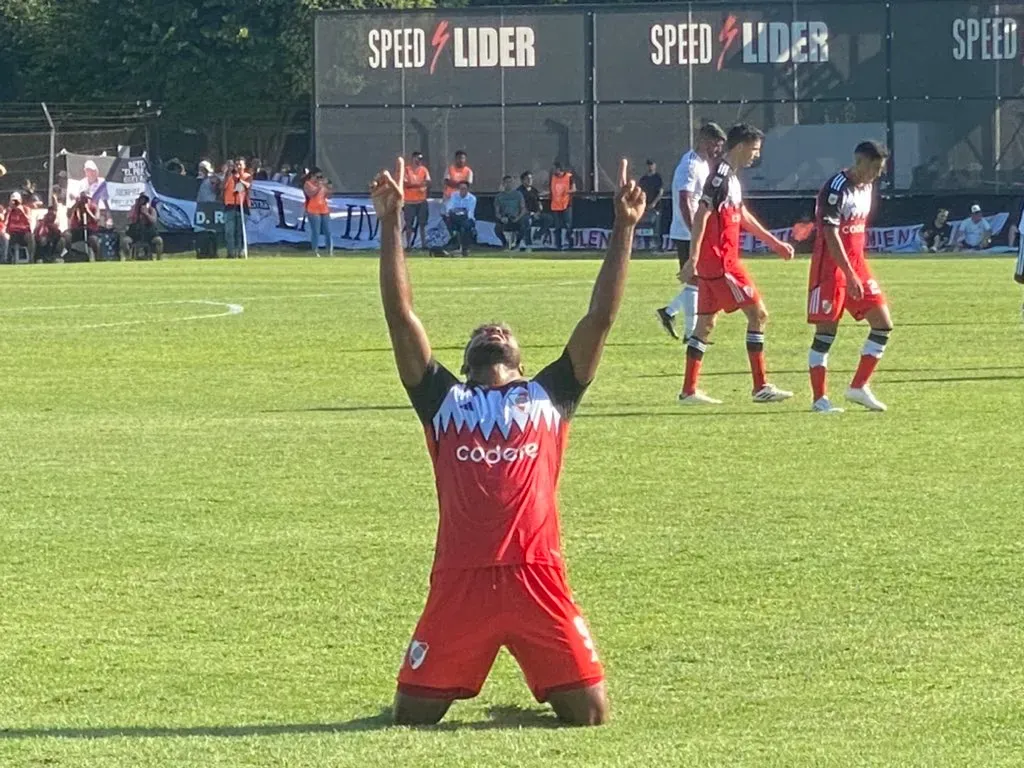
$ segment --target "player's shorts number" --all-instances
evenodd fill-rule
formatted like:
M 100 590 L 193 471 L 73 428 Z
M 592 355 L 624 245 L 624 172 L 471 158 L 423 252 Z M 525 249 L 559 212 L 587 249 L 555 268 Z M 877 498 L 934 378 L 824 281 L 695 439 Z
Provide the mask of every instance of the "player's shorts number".
M 574 620 L 574 625 L 584 642 L 584 646 L 591 654 L 591 662 L 595 663 L 599 661 L 595 645 L 585 621 L 582 616 L 577 615 Z
M 881 293 L 879 285 L 875 279 L 870 279 L 866 282 L 865 289 L 865 293 L 868 295 L 876 295 Z

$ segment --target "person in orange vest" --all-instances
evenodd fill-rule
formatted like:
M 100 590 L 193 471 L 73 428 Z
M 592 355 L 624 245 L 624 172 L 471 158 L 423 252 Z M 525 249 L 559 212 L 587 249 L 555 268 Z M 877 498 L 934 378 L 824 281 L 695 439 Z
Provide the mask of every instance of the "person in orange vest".
M 422 249 L 427 250 L 426 230 L 429 216 L 429 212 L 427 200 L 431 181 L 429 170 L 422 162 L 423 156 L 421 152 L 417 151 L 412 153 L 410 160 L 410 164 L 406 167 L 404 181 L 405 205 L 404 209 L 405 227 L 409 237 L 407 247 L 411 250 L 415 242 L 417 230 L 419 230 Z
M 444 179 L 444 191 L 443 196 L 445 201 L 449 200 L 453 193 L 457 192 L 461 183 L 466 183 L 471 189 L 474 182 L 474 176 L 473 171 L 467 162 L 467 153 L 463 150 L 458 150 L 454 156 L 454 164 L 450 165 L 447 170 Z
M 572 245 L 573 230 L 572 225 L 572 205 L 573 195 L 577 190 L 573 173 L 565 169 L 560 162 L 555 161 L 549 181 L 550 205 L 554 230 L 556 247 L 560 250 L 569 250 Z M 565 233 L 565 243 L 562 237 L 563 229 Z
M 229 162 L 226 170 L 223 188 L 225 239 L 228 258 L 237 258 L 242 255 L 244 245 L 242 228 L 244 216 L 249 207 L 252 176 L 247 170 L 245 159 L 240 157 L 233 162 Z
M 305 211 L 310 230 L 311 248 L 316 257 L 320 257 L 319 244 L 321 234 L 326 240 L 329 257 L 334 255 L 333 239 L 330 230 L 330 211 L 327 197 L 332 190 L 332 185 L 326 179 L 322 171 L 318 167 L 314 166 L 307 175 L 303 183 L 303 190 L 305 197 Z

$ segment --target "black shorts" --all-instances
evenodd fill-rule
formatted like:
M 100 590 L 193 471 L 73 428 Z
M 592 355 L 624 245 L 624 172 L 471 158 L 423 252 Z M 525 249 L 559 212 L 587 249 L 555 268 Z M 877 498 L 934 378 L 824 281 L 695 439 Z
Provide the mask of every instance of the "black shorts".
M 32 240 L 30 233 L 19 232 L 15 233 L 9 233 L 9 246 L 19 246 L 28 248 Z
M 427 201 L 415 203 L 407 203 L 404 208 L 405 224 L 409 229 L 415 226 L 426 226 L 429 220 L 429 210 Z
M 690 258 L 690 254 L 691 242 L 688 240 L 674 240 L 680 269 L 683 269 Z
M 77 228 L 70 231 L 70 242 L 72 243 L 87 242 L 87 237 L 90 239 L 96 236 L 96 232 L 82 230 Z

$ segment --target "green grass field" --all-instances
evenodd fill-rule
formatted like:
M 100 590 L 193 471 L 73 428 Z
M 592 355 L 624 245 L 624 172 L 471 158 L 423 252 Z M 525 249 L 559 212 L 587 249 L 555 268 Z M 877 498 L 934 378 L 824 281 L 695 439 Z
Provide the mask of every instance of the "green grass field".
M 436 517 L 432 478 L 421 431 L 397 381 L 379 305 L 373 258 L 73 265 L 0 269 L 0 767 L 290 766 L 1019 766 L 1024 763 L 1024 359 L 1019 304 L 1008 259 L 880 260 L 875 269 L 890 298 L 897 329 L 873 386 L 890 412 L 810 415 L 805 355 L 811 334 L 803 319 L 807 265 L 758 260 L 751 264 L 772 314 L 766 351 L 775 382 L 800 394 L 781 407 L 751 404 L 741 317 L 724 319 L 705 361 L 704 388 L 727 403 L 704 411 L 678 408 L 682 348 L 662 334 L 652 314 L 676 289 L 670 260 L 634 263 L 625 304 L 598 377 L 576 419 L 562 490 L 563 529 L 571 579 L 607 666 L 615 721 L 605 729 L 563 730 L 532 700 L 511 658 L 503 654 L 479 699 L 456 705 L 443 727 L 419 730 L 386 728 L 396 669 L 425 597 Z M 587 301 L 596 261 L 470 259 L 414 262 L 417 304 L 441 361 L 456 367 L 468 332 L 479 321 L 506 319 L 518 330 L 532 372 L 556 356 Z M 832 390 L 839 400 L 867 332 L 849 322 L 832 351 Z

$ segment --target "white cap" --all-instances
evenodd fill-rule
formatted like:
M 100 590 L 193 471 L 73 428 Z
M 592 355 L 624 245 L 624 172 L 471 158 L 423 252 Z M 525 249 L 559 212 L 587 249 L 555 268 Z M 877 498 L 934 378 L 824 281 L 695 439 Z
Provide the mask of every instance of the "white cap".
M 90 160 L 87 160 L 84 165 L 84 170 L 91 170 L 98 173 L 98 168 L 94 161 Z
M 982 211 L 981 207 L 977 204 L 973 204 L 970 209 L 971 214 L 981 213 Z
M 208 160 L 204 160 L 199 163 L 199 168 L 209 173 L 213 173 L 213 166 Z
M 10 196 L 10 201 L 13 202 L 17 201 L 21 203 L 22 199 L 20 192 L 15 191 Z

